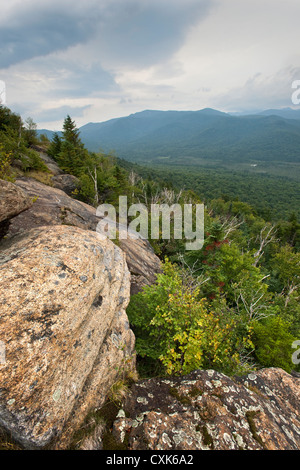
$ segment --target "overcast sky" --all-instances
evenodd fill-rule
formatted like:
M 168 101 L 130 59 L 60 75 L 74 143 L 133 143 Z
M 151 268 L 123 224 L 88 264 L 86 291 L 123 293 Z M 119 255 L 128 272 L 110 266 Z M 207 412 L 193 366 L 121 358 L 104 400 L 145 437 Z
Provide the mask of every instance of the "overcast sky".
M 6 83 L 6 105 L 25 119 L 30 116 L 41 127 L 60 131 L 64 117 L 69 113 L 79 126 L 91 122 L 99 122 L 148 109 L 171 110 L 196 110 L 209 107 L 229 112 L 291 107 L 292 82 L 300 79 L 300 0 L 59 0 L 0 0 L 0 79 Z

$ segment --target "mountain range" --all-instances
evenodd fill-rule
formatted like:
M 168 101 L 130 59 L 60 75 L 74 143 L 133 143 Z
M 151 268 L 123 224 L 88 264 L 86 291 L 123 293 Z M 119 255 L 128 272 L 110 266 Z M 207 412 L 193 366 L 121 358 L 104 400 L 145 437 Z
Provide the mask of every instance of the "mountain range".
M 130 161 L 138 162 L 194 165 L 201 161 L 224 161 L 253 163 L 258 162 L 281 162 L 300 163 L 300 110 L 295 110 L 288 108 L 276 110 L 267 110 L 252 114 L 241 115 L 225 113 L 214 109 L 206 108 L 198 111 L 165 111 L 147 110 L 119 118 L 97 123 L 89 123 L 79 128 L 81 140 L 90 151 L 113 151 L 120 157 Z M 41 129 L 38 134 L 44 133 L 51 139 L 54 132 Z

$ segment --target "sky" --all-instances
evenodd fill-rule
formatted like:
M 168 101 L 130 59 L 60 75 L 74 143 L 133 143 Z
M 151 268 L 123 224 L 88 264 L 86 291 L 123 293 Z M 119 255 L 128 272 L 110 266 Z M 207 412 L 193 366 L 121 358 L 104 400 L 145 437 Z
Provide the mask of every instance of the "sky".
M 292 83 L 300 78 L 300 0 L 38 0 L 0 0 L 0 95 L 5 84 L 6 105 L 25 119 L 31 117 L 40 129 L 61 130 L 64 118 L 69 114 L 79 127 L 90 122 L 101 122 L 148 109 L 165 110 L 198 110 L 208 107 L 227 112 L 253 112 L 264 109 L 288 107 L 300 108 L 292 103 Z

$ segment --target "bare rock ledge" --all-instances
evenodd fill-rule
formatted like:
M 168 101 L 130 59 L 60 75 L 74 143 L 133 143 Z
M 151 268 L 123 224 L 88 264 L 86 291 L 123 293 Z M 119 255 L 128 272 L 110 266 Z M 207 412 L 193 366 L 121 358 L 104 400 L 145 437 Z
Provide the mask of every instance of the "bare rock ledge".
M 199 370 L 180 378 L 139 380 L 133 387 L 114 424 L 114 435 L 117 441 L 124 442 L 125 437 L 129 449 L 134 450 L 146 449 L 151 450 L 300 450 L 300 377 L 290 375 L 281 369 L 271 368 L 261 370 L 243 377 L 229 377 L 213 370 Z
M 102 405 L 109 389 L 124 367 L 134 367 L 134 336 L 130 328 L 125 310 L 129 301 L 130 289 L 130 274 L 127 267 L 125 254 L 109 240 L 100 240 L 97 233 L 70 226 L 48 226 L 35 229 L 2 243 L 0 254 L 0 280 L 1 286 L 0 339 L 5 346 L 6 360 L 0 364 L 0 426 L 10 433 L 14 439 L 27 449 L 43 449 L 63 435 L 70 436 L 80 424 L 90 409 Z
M 25 192 L 19 187 L 12 183 L 8 181 L 0 180 L 0 239 L 5 235 L 9 227 L 9 223 L 10 219 L 16 216 L 22 212 L 26 210 L 32 206 L 32 198 Z
M 9 238 L 24 231 L 41 226 L 64 225 L 69 225 L 78 227 L 83 229 L 96 231 L 97 226 L 100 220 L 96 215 L 96 209 L 93 207 L 80 201 L 73 199 L 60 189 L 48 186 L 29 178 L 21 178 L 16 180 L 15 184 L 16 190 L 21 191 L 28 195 L 30 198 L 35 200 L 34 204 L 26 211 L 11 220 L 7 236 Z M 140 239 L 136 240 L 128 238 L 127 240 L 119 240 L 119 247 L 125 252 L 127 264 L 131 274 L 131 294 L 137 293 L 146 285 L 150 285 L 155 282 L 157 274 L 161 271 L 161 263 L 159 259 L 155 254 L 148 240 L 144 240 Z

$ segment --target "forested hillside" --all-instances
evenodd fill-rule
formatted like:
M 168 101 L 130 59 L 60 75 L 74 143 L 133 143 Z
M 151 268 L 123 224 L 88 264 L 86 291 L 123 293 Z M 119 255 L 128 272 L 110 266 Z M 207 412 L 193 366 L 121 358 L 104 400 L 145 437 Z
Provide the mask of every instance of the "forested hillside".
M 33 123 L 27 128 L 18 117 L 5 108 L 1 108 L 0 135 L 1 178 L 13 179 L 19 174 L 36 176 L 33 170 L 38 171 L 38 178 L 44 169 L 31 147 L 37 144 L 42 145 L 64 171 L 78 177 L 78 185 L 72 196 L 96 207 L 104 201 L 117 206 L 119 195 L 127 195 L 129 204 L 142 202 L 149 211 L 151 204 L 195 204 L 205 202 L 205 239 L 203 249 L 196 251 L 185 251 L 185 239 L 149 240 L 162 261 L 163 273 L 158 276 L 157 282 L 133 297 L 127 310 L 131 326 L 135 333 L 140 375 L 172 375 L 187 373 L 195 369 L 213 369 L 230 374 L 238 374 L 264 367 L 280 367 L 288 371 L 299 370 L 293 342 L 300 339 L 300 309 L 299 305 L 300 287 L 300 226 L 296 211 L 282 211 L 281 215 L 263 212 L 248 203 L 247 196 L 257 189 L 253 180 L 234 180 L 231 187 L 228 180 L 212 179 L 212 173 L 207 172 L 197 187 L 197 178 L 182 169 L 158 171 L 127 164 L 108 154 L 91 152 L 86 149 L 75 123 L 69 116 L 65 120 L 61 135 L 56 134 L 50 143 L 45 136 L 37 138 Z M 257 197 L 263 205 L 272 206 L 271 184 L 261 182 L 261 195 Z M 296 184 L 290 196 L 291 210 L 294 206 L 297 190 Z M 270 200 L 265 200 L 266 192 L 262 191 L 263 183 L 267 185 Z M 242 188 L 238 195 L 236 186 Z
M 221 197 L 227 200 L 239 200 L 247 203 L 254 207 L 258 214 L 268 220 L 274 220 L 287 219 L 294 213 L 299 219 L 300 215 L 300 200 L 299 179 L 288 178 L 282 175 L 275 176 L 267 174 L 261 174 L 254 171 L 250 172 L 244 172 L 237 170 L 219 167 L 197 167 L 179 165 L 175 167 L 164 164 L 156 165 L 142 165 L 132 164 L 124 160 L 119 160 L 119 165 L 129 170 L 131 169 L 147 179 L 158 181 L 162 184 L 171 185 L 179 189 L 193 190 L 199 195 L 202 200 L 207 201 Z
M 86 124 L 80 128 L 81 138 L 88 149 L 96 152 L 101 149 L 105 151 L 116 151 L 119 156 L 131 161 L 142 162 L 158 162 L 162 160 L 171 164 L 178 164 L 184 160 L 185 164 L 194 165 L 204 160 L 216 162 L 286 162 L 299 163 L 300 125 L 300 119 L 291 119 L 266 112 L 256 115 L 235 116 L 212 109 L 205 109 L 198 111 L 143 111 L 126 117 L 114 119 L 104 122 Z M 291 112 L 283 113 L 283 116 L 295 116 Z M 48 133 L 44 129 L 40 133 Z
M 80 128 L 82 140 L 89 150 L 97 151 L 101 148 L 106 151 L 115 150 L 119 156 L 132 161 L 139 161 L 156 162 L 163 159 L 172 164 L 184 161 L 188 164 L 197 164 L 199 160 L 251 162 L 263 161 L 300 162 L 299 152 L 300 136 L 300 121 L 295 119 L 288 119 L 274 115 L 256 115 L 234 116 L 211 109 L 204 109 L 199 111 L 145 111 L 122 118 L 116 119 L 102 123 L 90 123 Z

